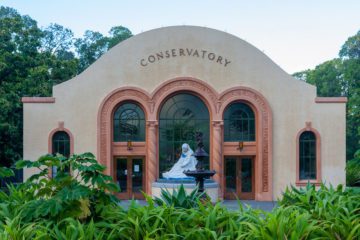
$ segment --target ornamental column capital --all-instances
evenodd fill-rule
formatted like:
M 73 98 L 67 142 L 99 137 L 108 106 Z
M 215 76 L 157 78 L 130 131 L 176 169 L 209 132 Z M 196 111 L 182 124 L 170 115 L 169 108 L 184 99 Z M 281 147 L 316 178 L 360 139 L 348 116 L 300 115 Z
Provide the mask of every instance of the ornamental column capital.
M 219 127 L 223 126 L 224 122 L 223 120 L 214 120 L 213 119 L 212 124 L 214 127 Z
M 148 120 L 147 122 L 146 120 L 146 125 L 150 127 L 154 127 L 158 126 L 158 121 L 156 120 Z

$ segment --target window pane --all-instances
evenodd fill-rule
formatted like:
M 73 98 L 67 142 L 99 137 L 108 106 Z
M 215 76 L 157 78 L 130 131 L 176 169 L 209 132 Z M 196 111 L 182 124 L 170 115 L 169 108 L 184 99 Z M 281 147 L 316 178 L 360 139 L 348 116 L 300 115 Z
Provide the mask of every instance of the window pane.
M 162 177 L 162 173 L 170 170 L 173 165 L 177 162 L 181 154 L 181 147 L 183 143 L 188 143 L 193 151 L 197 149 L 195 136 L 197 132 L 201 132 L 203 135 L 203 141 L 205 150 L 208 154 L 210 152 L 209 147 L 210 138 L 209 134 L 209 122 L 210 122 L 208 109 L 201 99 L 191 94 L 181 93 L 183 94 L 178 94 L 166 100 L 161 109 L 159 123 L 159 167 L 160 177 Z M 209 157 L 203 162 L 206 169 L 209 165 Z
M 236 158 L 225 158 L 225 176 L 226 188 L 226 192 L 236 192 Z
M 126 192 L 127 190 L 127 174 L 128 176 L 127 167 L 127 159 L 125 158 L 118 158 L 117 160 L 116 158 L 117 164 L 116 174 L 117 178 L 116 181 L 120 188 L 120 192 Z
M 60 154 L 67 158 L 70 156 L 70 138 L 68 134 L 66 132 L 62 131 L 58 131 L 53 135 L 52 142 L 52 154 L 57 155 L 55 154 Z M 58 170 L 56 167 L 52 167 L 52 177 L 55 177 L 58 171 Z M 69 169 L 65 169 L 65 172 L 69 173 Z
M 247 105 L 243 103 L 233 103 L 227 108 L 224 114 L 224 141 L 255 141 L 255 117 L 253 112 L 251 108 Z
M 52 153 L 55 154 L 61 154 L 66 157 L 69 157 L 70 155 L 70 140 L 69 136 L 66 132 L 62 131 L 58 131 L 53 135 L 52 144 Z
M 143 160 L 141 159 L 136 159 L 134 158 L 132 162 L 132 191 L 135 192 L 139 192 L 143 191 L 142 186 L 143 188 Z
M 253 168 L 252 163 L 252 159 L 250 158 L 243 158 L 241 161 L 241 192 L 252 192 L 252 170 Z
M 299 176 L 300 180 L 307 180 L 316 179 L 316 137 L 314 133 L 310 131 L 305 131 L 300 135 L 299 144 L 300 142 L 299 151 L 300 149 L 299 154 L 300 154 L 299 158 L 300 162 L 299 161 L 300 167 L 299 166 L 300 171 Z
M 143 111 L 137 104 L 133 103 L 124 103 L 118 107 L 114 114 L 114 142 L 123 142 L 131 140 L 132 141 L 145 141 L 145 116 Z

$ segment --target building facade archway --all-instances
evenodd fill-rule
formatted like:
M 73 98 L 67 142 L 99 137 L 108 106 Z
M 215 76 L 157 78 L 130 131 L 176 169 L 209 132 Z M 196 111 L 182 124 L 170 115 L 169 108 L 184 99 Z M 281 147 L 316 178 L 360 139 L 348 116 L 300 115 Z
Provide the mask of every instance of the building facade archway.
M 257 117 L 256 165 L 255 174 L 256 178 L 255 197 L 256 200 L 272 200 L 272 116 L 270 107 L 265 98 L 259 93 L 253 89 L 242 87 L 231 88 L 220 94 L 215 91 L 209 84 L 201 80 L 189 77 L 183 77 L 166 81 L 158 87 L 150 94 L 140 88 L 130 87 L 126 87 L 118 89 L 112 92 L 105 98 L 100 106 L 98 114 L 98 160 L 107 167 L 106 173 L 114 177 L 114 173 L 112 162 L 114 155 L 124 152 L 124 154 L 141 155 L 145 156 L 145 176 L 146 180 L 145 191 L 151 195 L 152 183 L 159 179 L 159 131 L 158 127 L 159 119 L 159 113 L 163 102 L 171 96 L 177 93 L 186 92 L 193 94 L 201 99 L 208 108 L 210 116 L 210 169 L 216 170 L 217 174 L 212 178 L 220 184 L 219 198 L 224 198 L 224 182 L 223 159 L 224 155 L 234 151 L 234 145 L 224 144 L 223 135 L 223 112 L 229 104 L 235 101 L 243 101 L 248 102 L 253 109 Z M 125 101 L 134 101 L 140 104 L 145 112 L 146 120 L 146 142 L 140 143 L 131 151 L 126 150 L 124 146 L 117 146 L 112 143 L 112 118 L 114 110 L 119 103 Z
M 114 112 L 117 108 L 120 103 L 130 101 L 135 102 L 141 107 L 145 114 L 145 118 L 147 118 L 150 112 L 148 106 L 149 99 L 149 95 L 143 90 L 138 88 L 132 87 L 124 87 L 115 90 L 110 93 L 103 101 L 100 106 L 98 113 L 98 132 L 97 136 L 98 154 L 98 161 L 102 164 L 106 166 L 105 173 L 111 176 L 114 176 L 113 159 L 115 155 L 132 155 L 134 154 L 145 155 L 145 148 L 146 150 L 145 142 L 138 142 L 134 147 L 134 151 L 126 151 L 126 143 L 113 143 L 113 118 Z
M 163 178 L 163 173 L 169 171 L 179 159 L 181 154 L 181 146 L 186 142 L 192 150 L 195 151 L 197 147 L 196 142 L 196 134 L 200 132 L 201 133 L 205 151 L 208 152 L 210 149 L 210 116 L 208 108 L 202 99 L 193 92 L 187 92 L 179 91 L 167 97 L 161 105 L 158 117 L 159 121 L 158 135 L 159 151 L 159 178 Z M 209 157 L 204 162 L 205 169 L 209 167 Z M 211 157 L 211 153 L 209 153 L 210 159 Z M 184 174 L 183 177 L 187 177 Z
M 223 142 L 223 156 L 252 156 L 255 160 L 255 171 L 254 169 L 255 184 L 254 188 L 255 200 L 272 200 L 273 196 L 272 195 L 272 112 L 269 104 L 263 95 L 256 90 L 246 87 L 235 87 L 227 90 L 220 94 L 219 100 L 220 104 L 219 111 L 223 117 L 225 111 L 228 106 L 235 102 L 242 102 L 250 106 L 255 114 L 256 141 L 254 142 L 244 143 L 244 148 L 240 152 L 238 142 Z M 225 181 L 222 177 L 222 184 L 225 185 Z

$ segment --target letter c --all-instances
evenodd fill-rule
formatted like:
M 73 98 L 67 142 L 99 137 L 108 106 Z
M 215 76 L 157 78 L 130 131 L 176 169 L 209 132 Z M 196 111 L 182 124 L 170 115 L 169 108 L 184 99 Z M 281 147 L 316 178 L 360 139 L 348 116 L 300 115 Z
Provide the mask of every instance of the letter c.
M 145 65 L 144 61 L 145 63 L 145 59 L 141 59 L 140 64 L 145 67 L 146 65 L 147 67 L 147 62 Z

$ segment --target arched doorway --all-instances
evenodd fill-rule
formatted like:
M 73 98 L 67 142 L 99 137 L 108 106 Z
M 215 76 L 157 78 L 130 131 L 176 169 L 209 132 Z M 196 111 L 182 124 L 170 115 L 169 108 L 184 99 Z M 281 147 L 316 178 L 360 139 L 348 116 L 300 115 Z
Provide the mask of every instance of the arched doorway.
M 272 192 L 272 112 L 269 104 L 262 94 L 253 89 L 244 87 L 235 87 L 227 90 L 220 94 L 219 98 L 221 105 L 219 111 L 222 115 L 224 120 L 226 110 L 235 103 L 241 103 L 246 105 L 253 113 L 242 114 L 245 116 L 247 124 L 251 122 L 255 124 L 255 133 L 245 134 L 245 138 L 231 139 L 234 141 L 223 141 L 222 155 L 223 155 L 222 161 L 223 165 L 227 157 L 241 158 L 246 158 L 246 164 L 252 168 L 252 187 L 250 196 L 244 196 L 245 200 L 247 198 L 263 201 L 269 201 L 273 199 Z M 222 185 L 226 188 L 226 182 L 225 175 L 223 172 Z M 223 188 L 224 197 L 226 197 L 225 190 Z M 241 171 L 241 166 L 240 169 L 238 167 L 237 171 Z M 240 161 L 236 159 L 232 161 Z M 255 142 L 254 140 L 253 136 L 255 136 Z M 222 139 L 224 140 L 224 134 Z M 236 135 L 241 136 L 241 134 Z
M 198 97 L 190 93 L 182 92 L 169 96 L 164 102 L 159 113 L 159 178 L 162 178 L 162 173 L 168 171 L 178 160 L 181 154 L 181 144 L 188 143 L 193 150 L 197 149 L 195 135 L 199 132 L 203 134 L 203 141 L 206 151 L 210 153 L 210 118 L 208 109 L 202 100 Z M 209 168 L 209 157 L 204 163 L 204 167 Z
M 136 143 L 140 143 L 145 142 L 145 135 L 146 129 L 145 118 L 145 114 L 140 105 L 135 102 L 130 101 L 121 102 L 114 110 L 113 119 L 113 145 L 124 144 L 126 143 L 128 152 L 114 152 L 113 164 L 114 172 L 114 179 L 121 189 L 117 196 L 122 199 L 132 199 L 130 198 L 142 199 L 143 197 L 142 191 L 145 191 L 145 172 L 144 174 L 145 166 L 145 153 L 137 155 L 132 154 L 133 146 Z
M 224 188 L 225 198 L 230 199 L 255 199 L 255 164 L 256 152 L 251 152 L 249 146 L 256 145 L 256 119 L 255 114 L 251 106 L 244 102 L 235 101 L 227 106 L 224 112 L 223 118 L 224 120 L 224 129 L 223 136 L 225 145 L 232 142 L 237 142 L 239 150 L 238 153 L 231 155 L 225 152 L 223 166 L 224 164 Z

